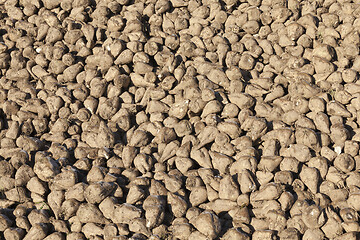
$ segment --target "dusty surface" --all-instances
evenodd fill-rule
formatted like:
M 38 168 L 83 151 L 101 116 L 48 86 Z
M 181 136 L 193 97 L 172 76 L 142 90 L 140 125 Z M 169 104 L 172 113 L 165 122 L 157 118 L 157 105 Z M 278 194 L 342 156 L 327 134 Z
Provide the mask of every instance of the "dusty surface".
M 182 240 L 229 239 L 359 240 L 360 182 L 359 142 L 360 138 L 360 86 L 358 82 L 360 67 L 360 2 L 344 0 L 290 1 L 280 0 L 189 0 L 0 0 L 0 239 L 52 240 L 105 239 L 178 239 Z

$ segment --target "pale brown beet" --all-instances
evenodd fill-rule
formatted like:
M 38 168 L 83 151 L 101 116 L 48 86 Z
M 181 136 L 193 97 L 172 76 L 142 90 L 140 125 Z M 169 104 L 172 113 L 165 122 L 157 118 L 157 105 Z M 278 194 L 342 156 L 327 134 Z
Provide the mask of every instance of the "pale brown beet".
M 360 230 L 358 219 L 360 188 L 359 126 L 360 90 L 358 79 L 360 69 L 358 4 L 353 1 L 292 1 L 248 0 L 204 1 L 162 0 L 140 1 L 121 0 L 9 1 L 0 0 L 0 209 L 0 238 L 11 239 L 280 239 L 356 239 Z

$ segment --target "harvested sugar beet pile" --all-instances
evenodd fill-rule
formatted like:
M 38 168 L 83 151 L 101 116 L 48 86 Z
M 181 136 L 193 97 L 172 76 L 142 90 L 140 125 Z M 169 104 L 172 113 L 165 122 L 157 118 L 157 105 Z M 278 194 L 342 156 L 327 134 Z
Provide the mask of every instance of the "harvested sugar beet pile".
M 0 239 L 51 240 L 111 239 L 156 240 L 205 240 L 209 239 L 270 240 L 354 240 L 359 239 L 360 183 L 360 83 L 359 79 L 360 63 L 360 1 L 340 0 L 122 0 L 0 0 Z

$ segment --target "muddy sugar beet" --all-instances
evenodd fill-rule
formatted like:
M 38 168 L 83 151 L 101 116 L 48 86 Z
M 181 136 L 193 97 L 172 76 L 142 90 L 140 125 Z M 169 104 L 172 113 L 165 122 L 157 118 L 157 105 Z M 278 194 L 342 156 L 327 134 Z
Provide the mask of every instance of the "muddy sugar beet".
M 160 240 L 251 239 L 359 239 L 360 165 L 359 149 L 360 135 L 360 105 L 358 13 L 360 6 L 356 1 L 301 1 L 239 0 L 213 1 L 153 0 L 147 1 L 103 0 L 47 1 L 0 0 L 0 239 L 46 239 L 51 240 L 106 239 Z

